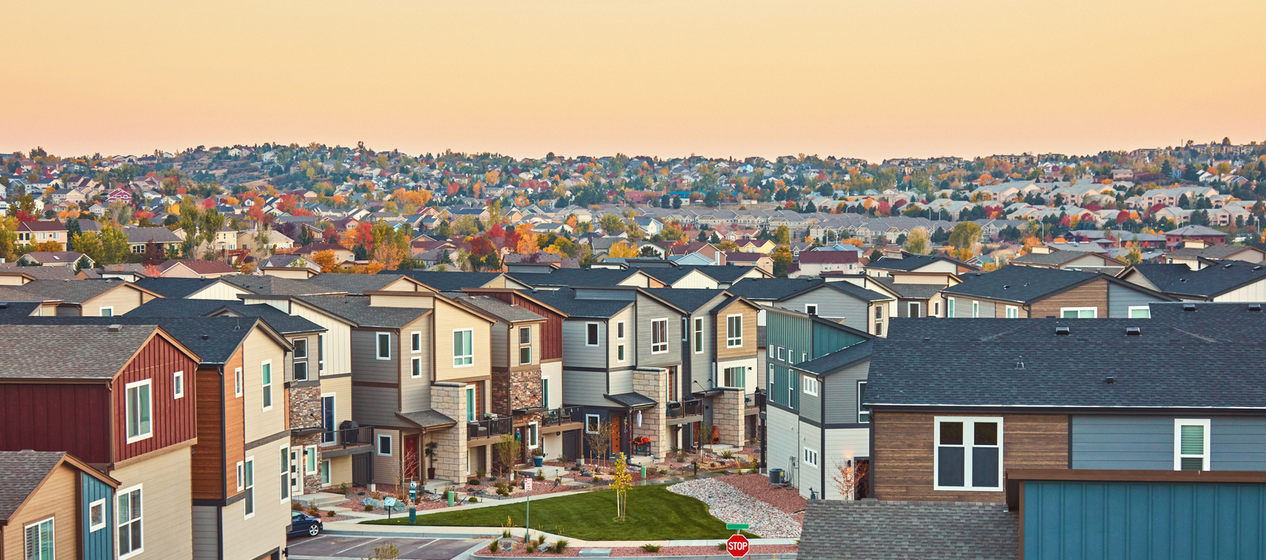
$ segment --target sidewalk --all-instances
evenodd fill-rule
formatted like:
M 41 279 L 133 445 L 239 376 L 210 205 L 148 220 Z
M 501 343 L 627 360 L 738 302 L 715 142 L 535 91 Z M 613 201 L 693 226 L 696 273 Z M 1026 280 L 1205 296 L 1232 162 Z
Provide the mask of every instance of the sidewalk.
M 408 538 L 491 538 L 500 536 L 505 529 L 501 527 L 410 526 L 404 525 L 362 525 L 352 521 L 326 523 L 324 533 L 339 536 L 391 537 Z M 725 542 L 725 539 L 610 541 L 590 541 L 557 535 L 547 532 L 533 529 L 532 537 L 543 534 L 550 540 L 567 539 L 571 547 L 580 548 L 600 547 L 604 548 L 623 547 L 638 547 L 644 544 L 655 544 L 663 546 L 711 546 Z M 797 539 L 763 539 L 751 538 L 751 545 L 797 545 Z M 509 529 L 514 536 L 522 537 L 525 531 L 521 526 Z

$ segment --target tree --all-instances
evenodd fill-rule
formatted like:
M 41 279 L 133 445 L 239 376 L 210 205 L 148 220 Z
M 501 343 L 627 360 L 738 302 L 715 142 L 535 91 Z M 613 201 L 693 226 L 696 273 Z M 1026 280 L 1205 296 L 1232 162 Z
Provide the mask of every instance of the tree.
M 327 250 L 319 251 L 312 253 L 311 257 L 311 261 L 320 267 L 320 272 L 327 273 L 336 272 L 340 268 L 335 251 L 332 248 Z
M 855 460 L 847 460 L 843 463 L 835 463 L 835 471 L 831 473 L 831 482 L 840 492 L 843 500 L 848 501 L 857 499 L 856 491 L 859 484 L 867 479 L 867 469 L 865 465 Z
M 954 226 L 949 236 L 948 242 L 958 249 L 970 249 L 980 241 L 983 232 L 979 225 L 972 222 L 960 222 Z
M 605 460 L 612 444 L 612 436 L 617 428 L 611 420 L 599 420 L 597 430 L 591 434 L 587 432 L 585 436 L 591 462 Z
M 788 266 L 792 263 L 793 257 L 789 247 L 785 245 L 779 245 L 773 252 L 771 256 L 773 261 L 773 271 L 775 277 L 786 278 L 788 273 Z
M 639 250 L 630 243 L 626 241 L 621 241 L 611 246 L 608 251 L 608 256 L 614 258 L 630 258 L 639 256 Z
M 875 249 L 867 256 L 868 262 L 872 263 L 878 260 L 883 256 L 882 252 L 877 249 Z
M 614 469 L 612 480 L 611 487 L 616 493 L 617 515 L 617 520 L 622 522 L 626 520 L 627 498 L 627 491 L 632 485 L 632 476 L 628 471 L 624 453 L 618 453 Z
M 625 225 L 623 220 L 619 215 L 613 214 L 603 214 L 599 220 L 599 222 L 605 234 L 610 235 L 617 235 L 625 231 Z
M 927 254 L 929 247 L 929 235 L 927 229 L 922 227 L 918 227 L 911 230 L 906 240 L 905 247 L 906 251 L 912 254 Z
M 682 205 L 682 202 L 679 196 L 674 195 L 672 198 L 672 207 L 675 209 L 680 209 Z
M 514 435 L 508 433 L 501 436 L 500 440 L 494 446 L 497 463 L 501 468 L 502 476 L 505 476 L 512 468 L 515 463 L 515 443 Z
M 772 240 L 777 244 L 784 245 L 790 243 L 790 231 L 788 226 L 784 225 L 781 225 L 777 227 Z
M 145 245 L 142 261 L 144 265 L 155 266 L 166 260 L 166 253 L 162 245 L 153 241 L 149 241 Z
M 709 190 L 704 198 L 704 205 L 707 207 L 715 207 L 719 206 L 720 201 L 720 197 L 718 192 L 714 190 Z
M 103 264 L 103 252 L 101 239 L 96 232 L 82 232 L 72 237 L 72 244 L 76 250 L 96 262 L 99 266 Z
M 130 245 L 126 234 L 119 228 L 111 224 L 103 227 L 101 232 L 102 258 L 101 264 L 118 264 L 124 262 L 128 257 L 130 253 Z

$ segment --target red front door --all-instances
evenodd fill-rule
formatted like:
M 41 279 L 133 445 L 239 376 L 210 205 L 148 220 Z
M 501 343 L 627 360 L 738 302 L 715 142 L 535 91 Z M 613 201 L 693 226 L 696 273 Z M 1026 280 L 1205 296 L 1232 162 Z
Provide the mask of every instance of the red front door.
M 403 466 L 404 478 L 406 482 L 415 478 L 419 472 L 420 466 L 418 462 L 418 455 L 417 436 L 406 436 L 404 440 Z

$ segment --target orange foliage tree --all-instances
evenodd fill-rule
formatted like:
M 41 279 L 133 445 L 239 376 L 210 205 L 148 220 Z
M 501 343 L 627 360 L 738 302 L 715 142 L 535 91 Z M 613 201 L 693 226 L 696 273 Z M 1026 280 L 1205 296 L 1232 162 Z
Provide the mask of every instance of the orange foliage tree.
M 331 250 L 325 250 L 312 253 L 311 257 L 311 261 L 315 264 L 319 266 L 322 273 L 326 273 L 335 272 L 339 269 L 339 265 L 335 251 Z

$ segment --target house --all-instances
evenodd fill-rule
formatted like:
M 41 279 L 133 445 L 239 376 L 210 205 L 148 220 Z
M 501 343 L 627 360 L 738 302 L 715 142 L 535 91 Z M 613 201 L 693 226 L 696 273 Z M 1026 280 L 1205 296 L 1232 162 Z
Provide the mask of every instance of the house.
M 1033 252 L 1011 259 L 1010 264 L 1016 266 L 1029 266 L 1082 271 L 1101 272 L 1114 275 L 1125 268 L 1125 263 L 1101 253 L 1085 251 L 1065 251 L 1058 250 L 1045 253 Z
M 799 254 L 798 262 L 799 269 L 796 274 L 797 277 L 810 276 L 820 276 L 826 273 L 839 273 L 848 274 L 859 273 L 863 270 L 856 251 L 804 251 Z
M 156 266 L 161 276 L 169 278 L 219 278 L 232 275 L 237 275 L 238 271 L 231 266 L 219 261 L 192 259 L 169 259 Z
M 741 252 L 725 251 L 727 265 L 732 266 L 738 266 L 753 267 L 761 270 L 768 276 L 773 276 L 773 264 L 772 257 L 768 254 L 760 252 Z
M 1170 246 L 1178 245 L 1185 241 L 1200 241 L 1207 245 L 1226 244 L 1227 240 L 1227 234 L 1206 226 L 1191 225 L 1164 232 Z
M 56 252 L 32 252 L 22 255 L 17 261 L 20 265 L 29 266 L 52 266 L 86 268 L 91 268 L 95 267 L 95 261 L 81 253 L 70 251 L 58 251 Z
M 966 276 L 962 283 L 943 289 L 940 293 L 945 300 L 946 318 L 1035 318 L 1050 317 L 1073 318 L 1125 318 L 1146 316 L 1150 302 L 1177 301 L 1176 297 L 1100 273 L 1027 266 L 1007 266 L 992 272 Z
M 142 287 L 126 282 L 114 280 L 81 280 L 73 281 L 37 280 L 18 286 L 12 286 L 13 290 L 25 293 L 38 300 L 58 300 L 57 316 L 95 316 L 106 317 L 124 314 L 150 300 L 161 296 Z
M 1208 245 L 1200 241 L 1189 241 L 1183 243 L 1181 247 L 1163 254 L 1162 259 L 1167 264 L 1182 264 L 1193 270 L 1197 270 L 1216 265 L 1219 261 L 1228 260 L 1241 261 L 1251 263 L 1260 263 L 1266 260 L 1266 252 L 1253 246 L 1224 244 Z
M 173 232 L 164 227 L 129 227 L 124 229 L 124 233 L 127 235 L 131 253 L 136 254 L 144 254 L 147 243 L 156 243 L 161 245 L 165 254 L 179 248 L 183 240 Z
M 1184 301 L 1251 302 L 1266 302 L 1266 267 L 1259 264 L 1228 260 L 1196 271 L 1183 264 L 1152 264 L 1144 263 L 1131 266 L 1118 274 L 1121 279 L 1150 290 L 1155 290 Z
M 929 273 L 958 275 L 980 270 L 979 268 L 944 255 L 923 255 L 913 254 L 903 251 L 886 253 L 883 257 L 866 265 L 867 273 L 879 276 L 888 275 Z
M 58 244 L 60 251 L 65 251 L 69 240 L 68 231 L 63 223 L 55 221 L 39 221 L 19 222 L 17 229 L 17 245 L 33 245 L 52 242 Z
M 637 225 L 647 237 L 650 237 L 658 234 L 663 230 L 664 224 L 655 218 L 644 217 L 642 218 L 637 218 L 634 220 Z
M 582 286 L 625 286 L 648 287 L 663 287 L 663 283 L 641 270 L 635 269 L 553 269 L 549 274 L 531 273 L 514 273 L 506 275 L 507 280 L 506 287 L 534 289 L 555 289 Z
M 946 285 L 939 283 L 916 282 L 907 280 L 923 280 L 927 277 L 899 275 L 886 277 L 863 277 L 862 286 L 869 289 L 874 284 L 875 291 L 880 291 L 892 294 L 897 298 L 896 312 L 889 316 L 914 318 L 929 317 L 941 317 L 944 301 L 940 292 Z M 958 277 L 952 277 L 947 285 L 953 285 L 959 283 Z M 846 281 L 857 283 L 854 279 L 850 278 Z
M 876 336 L 883 336 L 886 331 L 887 321 L 898 311 L 897 297 L 864 288 L 847 281 L 819 281 L 803 289 L 783 296 L 773 301 L 773 306 L 822 317 Z
M 334 251 L 335 259 L 335 263 L 344 263 L 354 260 L 355 256 L 351 250 L 336 244 L 321 242 L 315 242 L 299 248 L 294 251 L 294 254 L 305 256 L 310 262 L 312 253 L 324 251 Z
M 114 531 L 112 525 L 116 491 L 119 482 L 71 455 L 61 451 L 28 451 L 0 451 L 0 475 L 5 487 L 4 497 L 0 501 L 0 556 L 7 558 L 82 558 L 86 560 L 114 560 Z
M 192 377 L 200 358 L 157 325 L 0 324 L 0 331 L 0 357 L 0 411 L 23 411 L 23 418 L 60 418 L 63 422 L 28 422 L 25 428 L 0 431 L 0 451 L 62 451 L 96 467 L 118 483 L 111 504 L 117 506 L 112 515 L 104 514 L 107 531 L 115 536 L 114 549 L 121 559 L 193 558 L 194 547 L 191 449 L 197 441 L 196 390 Z M 276 490 L 277 477 L 259 477 L 259 488 Z M 74 535 L 76 524 L 62 525 Z M 99 488 L 86 488 L 85 492 L 105 492 Z M 11 417 L 15 426 L 23 420 Z

